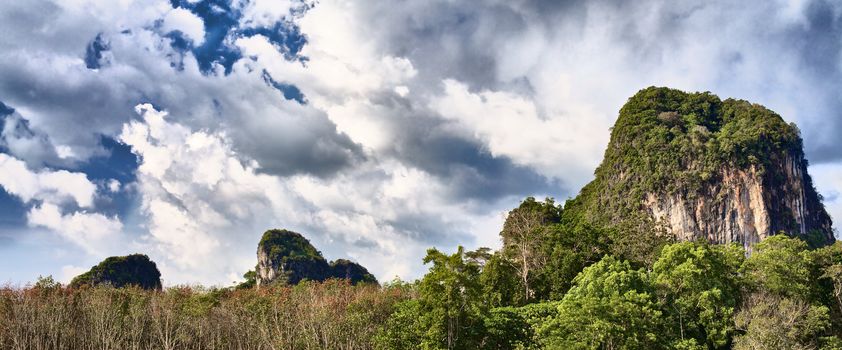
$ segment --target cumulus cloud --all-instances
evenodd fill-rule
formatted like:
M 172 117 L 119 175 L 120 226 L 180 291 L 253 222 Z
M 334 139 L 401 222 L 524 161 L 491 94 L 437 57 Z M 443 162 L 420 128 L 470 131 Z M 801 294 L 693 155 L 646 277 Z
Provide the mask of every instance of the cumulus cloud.
M 49 170 L 35 171 L 30 170 L 24 162 L 5 154 L 0 153 L 0 184 L 7 192 L 20 198 L 23 202 L 27 203 L 33 200 L 38 200 L 53 203 L 64 203 L 69 201 L 83 207 L 92 207 L 96 190 L 96 185 L 89 181 L 86 175 L 82 173 L 74 173 L 64 170 L 53 171 Z
M 13 112 L 2 119 L 0 134 L 0 147 L 6 150 L 9 154 L 22 160 L 35 167 L 40 167 L 46 165 L 59 165 L 69 163 L 63 160 L 74 157 L 71 149 L 65 146 L 59 146 L 53 145 L 48 136 L 39 130 L 31 128 L 28 121 L 17 113 Z
M 518 164 L 533 167 L 541 173 L 558 178 L 570 177 L 578 179 L 587 178 L 592 168 L 599 164 L 592 154 L 601 150 L 604 140 L 589 135 L 598 135 L 602 132 L 586 119 L 568 118 L 557 115 L 547 116 L 541 115 L 535 103 L 530 99 L 511 93 L 490 91 L 470 92 L 465 84 L 449 79 L 444 81 L 444 93 L 431 101 L 431 107 L 446 119 L 454 122 L 454 128 L 468 137 L 477 139 L 488 148 L 492 155 L 499 157 L 508 157 Z M 587 173 L 571 174 L 571 171 L 587 171 Z
M 242 17 L 240 20 L 241 26 L 250 28 L 257 27 L 272 27 L 278 22 L 291 19 L 294 12 L 299 12 L 304 10 L 311 5 L 303 1 L 295 0 L 235 0 L 233 7 L 239 9 L 242 13 Z
M 219 7 L 202 1 L 126 0 L 119 6 L 94 0 L 35 0 L 0 4 L 0 112 L 15 109 L 5 119 L 1 146 L 9 171 L 0 172 L 0 186 L 29 204 L 31 221 L 41 228 L 70 223 L 79 227 L 95 222 L 118 231 L 118 217 L 94 216 L 95 189 L 52 188 L 44 174 L 80 174 L 86 162 L 104 153 L 103 138 L 121 138 L 139 158 L 136 184 L 100 182 L 106 194 L 137 193 L 140 213 L 130 213 L 122 230 L 135 231 L 130 246 L 154 255 L 169 282 L 228 283 L 254 264 L 254 245 L 263 229 L 285 226 L 308 234 L 329 258 L 351 256 L 373 269 L 380 278 L 418 276 L 423 268 L 418 262 L 426 246 L 496 245 L 501 213 L 526 195 L 569 197 L 593 176 L 620 106 L 641 87 L 663 85 L 763 103 L 801 127 L 818 186 L 838 220 L 832 173 L 842 158 L 835 134 L 842 122 L 838 92 L 842 86 L 842 7 L 827 0 L 747 2 L 711 1 L 672 2 L 572 1 L 286 1 L 236 0 Z M 104 244 L 93 248 L 118 252 Z
M 180 31 L 190 38 L 195 46 L 201 46 L 204 40 L 205 32 L 203 20 L 188 10 L 180 8 L 176 8 L 167 13 L 163 20 L 162 29 L 166 32 Z
M 151 105 L 140 105 L 136 108 L 143 119 L 125 125 L 120 137 L 141 158 L 138 179 L 143 211 L 149 218 L 149 235 L 140 241 L 161 259 L 162 267 L 172 281 L 200 281 L 224 284 L 254 265 L 254 247 L 262 231 L 274 227 L 283 227 L 301 231 L 331 258 L 350 257 L 363 263 L 382 278 L 416 275 L 419 271 L 414 261 L 420 258 L 427 246 L 437 244 L 470 243 L 476 239 L 470 234 L 479 215 L 472 212 L 471 203 L 452 203 L 444 195 L 446 186 L 426 173 L 394 162 L 371 163 L 330 179 L 308 176 L 297 176 L 285 179 L 258 173 L 259 163 L 234 151 L 225 134 L 191 130 L 180 124 L 167 121 L 167 113 L 155 110 Z
M 30 170 L 23 161 L 0 153 L 0 186 L 8 193 L 19 198 L 25 204 L 34 203 L 26 215 L 27 224 L 31 227 L 44 227 L 58 234 L 91 254 L 101 255 L 117 241 L 122 230 L 122 224 L 118 217 L 110 217 L 94 212 L 87 212 L 93 207 L 98 187 L 89 180 L 84 173 L 44 169 L 37 171 Z M 72 209 L 77 207 L 86 208 L 80 210 Z
M 110 244 L 115 244 L 123 227 L 118 218 L 110 218 L 102 214 L 79 211 L 68 214 L 62 214 L 60 208 L 54 204 L 47 202 L 33 207 L 27 214 L 27 218 L 29 226 L 41 226 L 54 231 L 93 254 L 102 255 Z

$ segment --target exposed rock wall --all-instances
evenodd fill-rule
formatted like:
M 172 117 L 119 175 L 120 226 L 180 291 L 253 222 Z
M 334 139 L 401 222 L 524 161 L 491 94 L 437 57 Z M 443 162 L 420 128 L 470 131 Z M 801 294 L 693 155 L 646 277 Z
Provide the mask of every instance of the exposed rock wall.
M 751 245 L 769 236 L 782 232 L 791 235 L 816 235 L 815 239 L 833 241 L 830 219 L 824 210 L 817 194 L 814 190 L 806 170 L 806 161 L 796 152 L 789 152 L 765 171 L 761 171 L 754 165 L 747 169 L 725 168 L 717 175 L 721 181 L 709 183 L 698 193 L 689 196 L 685 191 L 668 194 L 647 193 L 644 204 L 654 220 L 680 240 L 706 239 L 716 243 L 739 243 L 750 250 Z

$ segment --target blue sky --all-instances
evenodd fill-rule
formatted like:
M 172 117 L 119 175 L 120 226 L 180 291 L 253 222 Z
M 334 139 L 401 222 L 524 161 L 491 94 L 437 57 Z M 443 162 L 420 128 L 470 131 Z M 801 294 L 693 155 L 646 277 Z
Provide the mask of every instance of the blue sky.
M 350 258 L 364 264 L 382 280 L 420 276 L 422 255 L 431 245 L 451 251 L 456 245 L 497 247 L 503 213 L 526 196 L 569 198 L 591 179 L 620 106 L 639 89 L 655 84 L 763 103 L 800 127 L 814 180 L 835 220 L 842 220 L 842 150 L 837 143 L 842 124 L 842 6 L 825 0 L 761 1 L 456 1 L 138 0 L 120 2 L 35 0 L 0 4 L 0 266 L 0 280 L 18 284 L 49 273 L 65 281 L 107 256 L 137 252 L 149 254 L 161 268 L 165 284 L 192 283 L 228 285 L 255 264 L 255 246 L 263 230 L 278 227 L 303 232 L 329 259 Z

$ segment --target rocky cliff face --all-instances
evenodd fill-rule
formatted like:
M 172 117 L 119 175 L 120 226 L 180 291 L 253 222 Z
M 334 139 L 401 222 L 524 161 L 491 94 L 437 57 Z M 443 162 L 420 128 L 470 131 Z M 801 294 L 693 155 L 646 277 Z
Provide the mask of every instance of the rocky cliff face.
M 569 210 L 592 221 L 634 235 L 646 234 L 652 228 L 681 240 L 705 239 L 715 243 L 739 243 L 750 249 L 752 244 L 774 234 L 783 233 L 804 238 L 816 247 L 834 242 L 830 220 L 808 174 L 799 131 L 795 125 L 785 123 L 780 116 L 762 106 L 744 101 L 730 99 L 723 101 L 709 93 L 688 93 L 666 88 L 647 88 L 632 97 L 621 110 L 602 164 L 596 171 L 596 177 L 571 203 Z
M 308 240 L 298 233 L 285 230 L 270 230 L 265 232 L 258 246 L 257 253 L 258 263 L 256 269 L 256 283 L 258 287 L 272 283 L 296 284 L 305 279 L 315 281 L 323 281 L 330 278 L 347 279 L 353 284 L 360 283 L 377 283 L 376 279 L 362 266 L 347 260 L 341 259 L 329 264 L 318 250 L 310 244 Z
M 689 196 L 685 193 L 647 193 L 644 202 L 644 208 L 649 211 L 653 219 L 679 240 L 705 239 L 717 243 L 739 243 L 749 250 L 753 244 L 771 235 L 782 232 L 791 235 L 800 235 L 821 245 L 833 241 L 831 223 L 807 177 L 807 165 L 804 159 L 796 154 L 787 154 L 771 171 L 764 173 L 755 166 L 744 169 L 724 168 L 716 177 L 722 181 L 706 184 L 700 191 L 701 195 Z

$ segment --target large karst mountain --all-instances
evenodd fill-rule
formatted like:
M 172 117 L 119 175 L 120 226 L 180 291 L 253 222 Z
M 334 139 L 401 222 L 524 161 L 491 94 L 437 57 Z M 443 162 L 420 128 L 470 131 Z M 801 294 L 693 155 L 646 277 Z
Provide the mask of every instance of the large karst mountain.
M 808 175 L 799 129 L 793 124 L 788 124 L 776 113 L 760 105 L 741 100 L 730 99 L 722 100 L 710 93 L 689 93 L 667 88 L 650 87 L 637 93 L 622 107 L 602 163 L 595 172 L 595 179 L 583 188 L 580 194 L 565 207 L 566 211 L 588 221 L 631 234 L 626 237 L 631 245 L 638 234 L 650 234 L 654 225 L 661 236 L 672 236 L 680 240 L 704 239 L 716 243 L 738 242 L 750 250 L 752 244 L 771 235 L 782 233 L 803 238 L 816 247 L 834 242 L 830 219 Z

